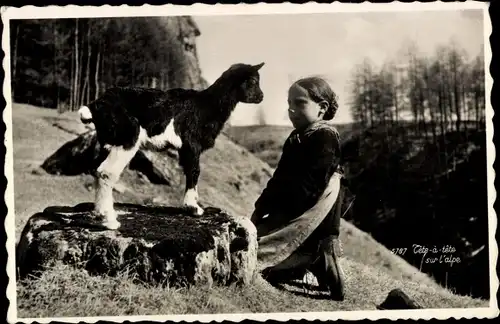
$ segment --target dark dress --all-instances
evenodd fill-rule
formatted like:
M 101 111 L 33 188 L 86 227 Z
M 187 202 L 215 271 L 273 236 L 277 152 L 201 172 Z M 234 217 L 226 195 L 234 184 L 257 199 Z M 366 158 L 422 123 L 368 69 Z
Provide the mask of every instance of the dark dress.
M 325 189 L 331 177 L 335 171 L 342 173 L 342 169 L 340 165 L 341 155 L 340 141 L 338 133 L 333 126 L 321 121 L 317 122 L 302 130 L 294 130 L 287 139 L 284 145 L 282 155 L 275 172 L 255 204 L 256 211 L 261 215 L 269 214 L 278 215 L 282 219 L 265 219 L 261 222 L 283 223 L 300 216 L 315 204 Z M 323 221 L 301 246 L 300 250 L 306 250 L 317 249 L 318 241 L 327 236 L 334 236 L 338 237 L 341 217 L 346 206 L 342 204 L 344 193 L 342 184 L 338 199 Z

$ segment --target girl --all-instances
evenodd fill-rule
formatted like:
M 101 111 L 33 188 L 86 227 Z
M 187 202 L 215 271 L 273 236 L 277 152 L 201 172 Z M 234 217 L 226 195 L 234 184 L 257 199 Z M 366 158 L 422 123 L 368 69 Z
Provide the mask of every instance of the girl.
M 340 181 L 342 174 L 340 163 L 340 145 L 338 131 L 325 121 L 333 119 L 338 107 L 336 96 L 326 81 L 318 77 L 310 77 L 296 81 L 290 88 L 288 94 L 288 114 L 294 129 L 285 142 L 282 155 L 275 172 L 255 204 L 252 221 L 256 225 L 259 242 L 258 257 L 263 276 L 270 282 L 281 282 L 303 276 L 308 269 L 315 275 L 320 286 L 329 290 L 332 298 L 336 300 L 344 300 L 344 284 L 341 271 L 333 245 L 338 238 L 342 209 L 343 192 Z

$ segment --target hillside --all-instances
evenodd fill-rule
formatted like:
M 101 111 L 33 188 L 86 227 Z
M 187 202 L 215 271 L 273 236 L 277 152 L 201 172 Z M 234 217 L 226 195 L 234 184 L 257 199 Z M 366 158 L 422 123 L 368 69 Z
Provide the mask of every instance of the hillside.
M 226 128 L 225 131 L 228 137 L 236 143 L 248 149 L 250 152 L 264 161 L 274 168 L 277 164 L 281 155 L 281 148 L 286 139 L 293 130 L 293 126 L 267 125 L 253 125 L 251 126 L 231 126 Z M 335 126 L 344 136 L 354 131 L 356 126 L 353 124 L 340 124 Z
M 346 302 L 340 303 L 309 297 L 314 293 L 288 286 L 283 290 L 278 290 L 264 282 L 239 290 L 235 287 L 214 289 L 207 291 L 160 288 L 146 288 L 126 279 L 93 277 L 84 272 L 61 267 L 49 271 L 39 280 L 30 280 L 18 286 L 18 316 L 23 317 L 46 316 L 74 316 L 179 313 L 230 312 L 262 312 L 372 309 L 383 300 L 390 290 L 398 287 L 403 289 L 425 307 L 472 307 L 487 306 L 487 301 L 458 296 L 439 286 L 431 279 L 375 241 L 372 237 L 346 222 L 342 222 L 341 233 L 345 257 L 342 262 L 348 276 Z M 14 175 L 16 240 L 25 223 L 30 216 L 50 205 L 70 205 L 93 200 L 92 177 L 88 175 L 66 176 L 48 175 L 39 168 L 43 161 L 62 145 L 86 130 L 73 112 L 58 115 L 56 111 L 22 104 L 13 104 Z M 253 203 L 257 198 L 272 172 L 270 167 L 247 150 L 221 135 L 213 148 L 202 157 L 199 189 L 202 203 L 218 206 L 234 214 L 250 216 Z M 116 201 L 138 203 L 155 199 L 163 203 L 178 204 L 182 196 L 182 186 L 155 185 L 136 172 L 129 169 L 124 173 L 119 190 L 115 195 Z M 77 309 L 68 305 L 67 300 L 79 301 Z M 178 172 L 174 170 L 178 177 L 178 184 L 183 181 Z
M 472 128 L 459 131 L 451 130 L 433 140 L 416 135 L 414 125 L 406 125 L 388 130 L 380 128 L 368 129 L 343 144 L 343 155 L 349 170 L 349 178 L 357 195 L 357 203 L 352 212 L 352 223 L 370 233 L 379 241 L 389 248 L 402 247 L 410 248 L 415 244 L 433 248 L 449 247 L 450 254 L 461 261 L 447 266 L 423 262 L 421 255 L 406 253 L 405 259 L 427 273 L 431 273 L 441 284 L 454 288 L 458 292 L 489 298 L 488 229 L 485 129 Z M 440 256 L 435 253 L 430 253 L 428 258 Z
M 403 248 L 402 255 L 408 262 L 434 277 L 444 286 L 453 287 L 459 293 L 486 297 L 489 293 L 488 266 L 486 180 L 485 130 L 468 129 L 461 132 L 451 131 L 446 134 L 446 141 L 441 140 L 434 142 L 415 135 L 415 124 L 407 122 L 391 129 L 377 128 L 362 130 L 353 127 L 340 129 L 342 140 L 342 152 L 352 190 L 356 195 L 355 205 L 345 218 L 389 248 Z M 260 157 L 271 165 L 276 165 L 284 140 L 292 128 L 271 126 L 233 127 L 228 133 L 235 141 L 252 150 Z M 414 244 L 430 247 L 449 247 L 462 262 L 446 266 L 438 263 L 429 264 L 422 254 L 411 252 Z M 435 253 L 429 253 L 429 258 L 440 257 Z

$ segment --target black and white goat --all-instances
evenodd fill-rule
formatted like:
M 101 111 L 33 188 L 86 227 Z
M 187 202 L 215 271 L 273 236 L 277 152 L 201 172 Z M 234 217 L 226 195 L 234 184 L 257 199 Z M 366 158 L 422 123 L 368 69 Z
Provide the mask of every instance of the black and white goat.
M 124 169 L 140 148 L 160 150 L 168 146 L 179 149 L 179 162 L 184 171 L 186 181 L 184 197 L 184 206 L 189 207 L 197 215 L 203 214 L 203 209 L 199 206 L 197 186 L 200 172 L 200 154 L 214 145 L 216 139 L 238 102 L 258 104 L 263 100 L 263 93 L 260 87 L 259 69 L 265 64 L 249 65 L 240 63 L 233 65 L 227 70 L 208 88 L 200 91 L 189 89 L 173 89 L 165 91 L 143 88 L 129 88 L 117 87 L 109 89 L 95 101 L 79 109 L 80 119 L 85 123 L 94 123 L 98 140 L 103 148 L 110 152 L 97 169 L 97 180 L 94 212 L 110 230 L 120 227 L 114 207 L 112 192 L 114 186 Z

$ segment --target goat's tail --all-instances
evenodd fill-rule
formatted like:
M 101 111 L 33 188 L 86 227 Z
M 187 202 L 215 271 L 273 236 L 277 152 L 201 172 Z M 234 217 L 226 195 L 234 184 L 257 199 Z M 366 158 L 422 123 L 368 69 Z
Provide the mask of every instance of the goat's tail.
M 88 106 L 82 106 L 78 111 L 81 120 L 84 124 L 88 124 L 93 122 L 92 118 L 92 114 Z

